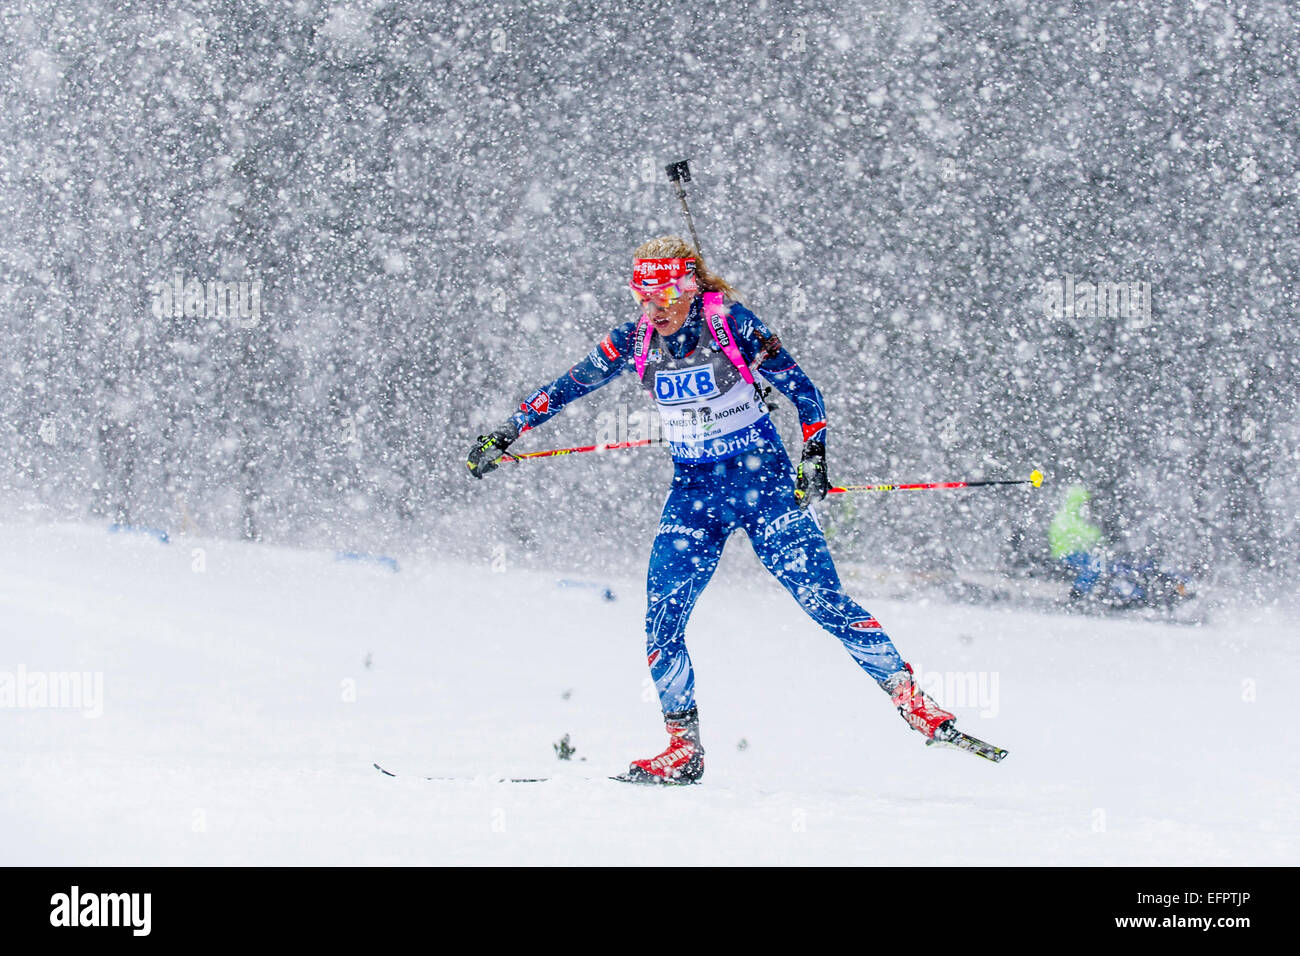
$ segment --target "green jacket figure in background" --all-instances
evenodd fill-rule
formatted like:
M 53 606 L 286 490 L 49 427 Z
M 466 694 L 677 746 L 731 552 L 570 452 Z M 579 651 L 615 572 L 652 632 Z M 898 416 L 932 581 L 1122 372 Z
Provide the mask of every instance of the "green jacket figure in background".
M 1102 562 L 1096 552 L 1104 537 L 1101 527 L 1090 520 L 1089 505 L 1092 496 L 1083 485 L 1075 484 L 1068 489 L 1064 503 L 1051 522 L 1048 532 L 1051 557 L 1078 571 L 1070 594 L 1072 598 L 1080 598 L 1091 591 L 1101 576 Z

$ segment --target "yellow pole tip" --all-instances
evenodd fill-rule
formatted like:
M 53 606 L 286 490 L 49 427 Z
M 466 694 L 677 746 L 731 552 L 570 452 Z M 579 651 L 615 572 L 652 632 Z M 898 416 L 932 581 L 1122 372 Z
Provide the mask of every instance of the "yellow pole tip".
M 1040 487 L 1044 479 L 1043 473 L 1039 470 L 1035 469 L 1030 476 L 1031 483 L 1036 487 Z

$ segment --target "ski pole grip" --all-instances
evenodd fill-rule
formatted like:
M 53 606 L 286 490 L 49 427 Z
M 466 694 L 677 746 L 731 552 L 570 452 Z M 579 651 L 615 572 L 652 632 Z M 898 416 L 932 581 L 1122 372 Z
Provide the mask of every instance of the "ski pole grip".
M 689 160 L 682 160 L 674 163 L 667 164 L 665 168 L 670 182 L 676 183 L 680 181 L 687 182 L 691 182 L 691 176 L 689 168 Z

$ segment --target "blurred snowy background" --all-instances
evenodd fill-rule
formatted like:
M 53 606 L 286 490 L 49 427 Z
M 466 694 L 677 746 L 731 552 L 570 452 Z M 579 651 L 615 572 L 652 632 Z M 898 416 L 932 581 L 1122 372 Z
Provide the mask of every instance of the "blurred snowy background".
M 1114 539 L 1204 572 L 1294 571 L 1300 558 L 1297 146 L 1300 25 L 1289 2 L 1003 2 L 625 4 L 142 2 L 60 4 L 7 2 L 0 11 L 0 343 L 0 497 L 5 513 L 107 521 L 288 544 L 424 548 L 471 561 L 641 569 L 672 465 L 658 448 L 530 462 L 472 482 L 463 463 L 470 442 L 635 312 L 625 284 L 636 244 L 684 228 L 662 165 L 689 156 L 696 179 L 688 188 L 706 256 L 783 339 L 827 396 L 834 482 L 1049 476 L 1043 491 L 871 496 L 822 505 L 837 557 L 918 567 L 997 567 L 1045 550 L 1045 528 L 1067 480 L 1085 481 Z M 521 440 L 517 451 L 597 441 L 606 415 L 645 407 L 628 376 Z M 1046 288 L 1072 283 L 1149 283 L 1149 308 L 1051 310 Z M 796 451 L 794 411 L 784 402 L 776 420 Z

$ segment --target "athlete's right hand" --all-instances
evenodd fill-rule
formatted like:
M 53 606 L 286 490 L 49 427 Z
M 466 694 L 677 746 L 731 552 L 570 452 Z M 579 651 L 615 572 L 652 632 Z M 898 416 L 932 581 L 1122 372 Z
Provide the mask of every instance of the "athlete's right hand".
M 497 461 L 518 436 L 518 431 L 513 422 L 508 422 L 486 435 L 480 435 L 471 449 L 466 462 L 471 475 L 476 478 L 480 478 L 498 467 Z

